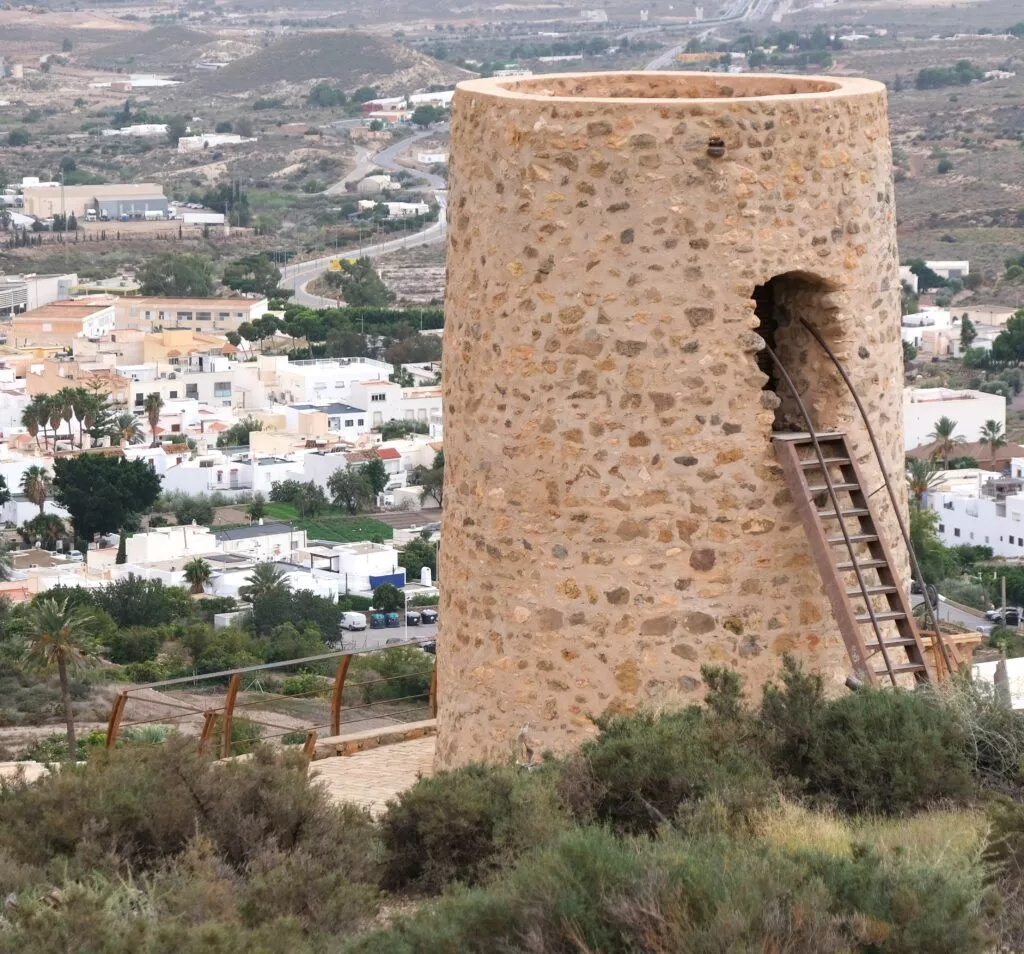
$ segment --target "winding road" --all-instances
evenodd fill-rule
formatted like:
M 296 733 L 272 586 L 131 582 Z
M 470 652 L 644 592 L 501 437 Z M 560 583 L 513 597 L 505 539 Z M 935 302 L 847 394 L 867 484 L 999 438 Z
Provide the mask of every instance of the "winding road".
M 773 6 L 779 0 L 729 0 L 721 14 L 717 17 L 696 21 L 686 25 L 685 29 L 710 32 L 714 27 L 734 23 L 763 18 L 770 14 Z M 659 71 L 670 67 L 678 55 L 685 51 L 685 44 L 680 44 L 658 55 L 644 67 L 645 71 Z
M 293 301 L 310 308 L 336 307 L 336 300 L 312 294 L 307 291 L 307 286 L 325 271 L 328 263 L 334 258 L 354 256 L 372 258 L 399 250 L 444 241 L 447 222 L 446 214 L 447 204 L 446 184 L 443 178 L 432 173 L 406 169 L 424 180 L 427 184 L 422 188 L 434 190 L 440 207 L 438 221 L 420 231 L 370 245 L 362 245 L 336 250 L 332 254 L 306 261 L 285 266 L 282 270 L 281 286 L 294 289 Z M 347 178 L 329 188 L 327 195 L 345 194 L 345 183 L 364 177 L 371 168 L 380 168 L 390 172 L 401 171 L 406 168 L 397 164 L 396 158 L 417 142 L 447 128 L 443 124 L 435 130 L 422 130 L 374 154 L 365 150 L 357 151 L 355 167 Z

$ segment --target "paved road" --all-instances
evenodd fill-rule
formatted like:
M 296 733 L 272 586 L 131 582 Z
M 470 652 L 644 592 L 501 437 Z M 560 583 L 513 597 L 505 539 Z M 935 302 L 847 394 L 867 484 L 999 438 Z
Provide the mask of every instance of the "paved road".
M 370 245 L 350 247 L 319 258 L 286 266 L 282 270 L 281 286 L 294 289 L 294 302 L 312 308 L 336 307 L 337 300 L 311 294 L 305 289 L 308 284 L 323 273 L 331 259 L 352 256 L 373 258 L 387 253 L 445 240 L 447 220 L 446 216 L 447 198 L 444 179 L 431 173 L 417 172 L 435 192 L 440 208 L 438 221 L 418 232 Z M 392 145 L 378 153 L 369 155 L 367 159 L 368 167 L 378 167 L 397 172 L 403 168 L 395 163 L 395 157 L 417 141 L 432 134 L 428 131 L 423 131 Z
M 386 629 L 368 629 L 360 631 L 343 631 L 344 646 L 346 649 L 361 650 L 371 650 L 385 647 L 389 639 L 407 640 L 418 643 L 430 640 L 436 640 L 437 632 L 437 623 L 406 628 L 402 627 Z
M 983 613 L 974 613 L 961 610 L 940 599 L 937 609 L 937 614 L 941 622 L 951 622 L 971 630 L 976 630 L 980 627 L 986 627 L 991 628 L 992 624 L 986 620 Z M 916 607 L 924 601 L 920 595 L 915 595 L 911 597 L 911 604 Z
M 407 529 L 441 522 L 441 507 L 432 507 L 414 511 L 396 511 L 373 513 L 372 517 L 385 523 L 396 529 Z

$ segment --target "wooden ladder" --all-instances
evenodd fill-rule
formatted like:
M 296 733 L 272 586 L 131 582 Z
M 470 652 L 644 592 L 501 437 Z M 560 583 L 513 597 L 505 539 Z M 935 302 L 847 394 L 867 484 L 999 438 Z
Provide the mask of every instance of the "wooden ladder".
M 886 679 L 896 686 L 898 676 L 912 673 L 916 682 L 935 681 L 888 543 L 880 530 L 856 460 L 844 433 L 778 433 L 773 436 L 776 451 L 806 533 L 855 673 L 873 686 Z

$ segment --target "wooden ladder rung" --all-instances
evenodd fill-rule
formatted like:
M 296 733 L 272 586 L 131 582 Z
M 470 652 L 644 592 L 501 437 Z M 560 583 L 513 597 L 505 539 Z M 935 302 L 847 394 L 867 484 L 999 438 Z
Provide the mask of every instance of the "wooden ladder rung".
M 850 491 L 858 489 L 860 485 L 856 483 L 839 482 L 832 484 L 832 489 L 838 492 L 843 491 Z M 828 489 L 828 485 L 816 485 L 814 486 L 809 486 L 808 490 L 811 495 L 815 496 L 821 493 L 827 493 Z
M 850 544 L 856 544 L 877 542 L 879 538 L 876 534 L 850 534 L 848 537 Z M 843 545 L 846 541 L 842 535 L 828 538 L 828 542 L 833 545 Z
M 870 510 L 866 508 L 853 508 L 849 510 L 842 510 L 837 513 L 835 510 L 824 510 L 818 511 L 819 517 L 825 519 L 832 519 L 870 516 Z
M 849 464 L 851 460 L 847 457 L 823 457 L 824 466 Z M 817 468 L 821 468 L 817 457 L 800 460 L 800 464 L 804 469 Z
M 878 652 L 883 648 L 888 649 L 892 648 L 913 646 L 916 645 L 916 640 L 912 637 L 903 637 L 901 638 L 886 639 L 882 644 L 875 642 L 865 644 L 867 649 L 873 653 Z
M 899 620 L 908 618 L 905 613 L 898 611 L 888 611 L 886 612 L 875 612 L 874 619 L 877 622 L 883 622 Z M 870 623 L 872 618 L 869 614 L 858 614 L 855 619 L 859 623 Z
M 877 569 L 887 566 L 887 562 L 882 559 L 867 559 L 869 560 L 858 561 L 856 566 L 863 570 L 866 569 Z M 841 562 L 836 565 L 837 569 L 842 572 L 848 572 L 853 571 L 855 565 L 851 562 Z
M 871 596 L 892 594 L 898 592 L 898 587 L 890 585 L 874 585 L 865 587 L 867 596 Z M 847 590 L 847 596 L 853 598 L 865 599 L 865 593 L 859 588 L 852 588 Z
M 894 675 L 895 674 L 922 672 L 928 671 L 923 664 L 916 662 L 907 662 L 905 663 L 893 664 L 891 668 Z M 889 675 L 889 670 L 885 668 L 873 670 L 876 675 L 883 676 Z

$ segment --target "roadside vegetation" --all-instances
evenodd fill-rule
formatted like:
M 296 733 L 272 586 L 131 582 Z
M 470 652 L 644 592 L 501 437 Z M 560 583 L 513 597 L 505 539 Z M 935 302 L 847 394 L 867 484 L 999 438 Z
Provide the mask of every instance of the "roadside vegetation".
M 328 801 L 299 760 L 257 746 L 253 759 L 216 766 L 187 740 L 135 742 L 32 784 L 9 782 L 0 787 L 0 890 L 5 893 L 0 952 L 87 950 L 141 954 L 212 951 L 257 954 L 435 954 L 439 951 L 636 954 L 682 952 L 784 951 L 788 954 L 966 954 L 1018 949 L 1024 938 L 1023 719 L 966 684 L 911 691 L 864 690 L 827 700 L 821 681 L 788 661 L 780 679 L 751 705 L 732 671 L 705 668 L 706 704 L 677 712 L 610 717 L 599 722 L 599 734 L 573 755 L 523 764 L 473 765 L 422 780 L 393 802 L 379 819 Z

